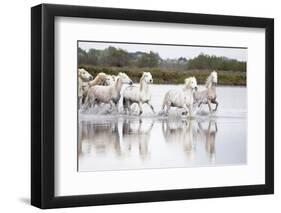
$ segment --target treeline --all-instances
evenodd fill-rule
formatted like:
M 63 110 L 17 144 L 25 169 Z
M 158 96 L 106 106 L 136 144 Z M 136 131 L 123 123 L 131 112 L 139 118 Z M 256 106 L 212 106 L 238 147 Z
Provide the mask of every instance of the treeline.
M 204 84 L 206 80 L 209 75 L 211 70 L 182 70 L 168 69 L 154 68 L 120 67 L 99 66 L 85 65 L 81 65 L 80 68 L 85 68 L 91 75 L 96 76 L 98 73 L 103 72 L 112 75 L 116 75 L 120 72 L 125 72 L 135 83 L 139 82 L 143 72 L 150 72 L 152 75 L 154 84 L 182 84 L 184 81 L 184 79 L 190 76 L 195 76 L 198 84 Z M 218 71 L 219 80 L 218 81 L 219 85 L 237 85 L 246 86 L 246 72 L 236 71 Z
M 200 54 L 200 55 L 194 58 L 189 60 L 187 66 L 188 69 L 204 69 L 217 70 L 221 70 L 230 71 L 228 70 L 235 71 L 241 71 L 245 72 L 246 70 L 246 62 L 241 62 L 233 59 L 229 59 L 225 57 L 222 57 L 212 56 L 204 54 Z
M 128 52 L 120 48 L 116 48 L 111 46 L 103 50 L 94 49 L 90 49 L 86 51 L 78 47 L 78 62 L 79 66 L 84 65 L 98 66 L 109 67 L 124 67 L 147 68 L 174 69 L 179 70 L 214 70 L 235 71 L 239 71 L 246 72 L 246 62 L 237 61 L 237 60 L 224 57 L 220 57 L 207 55 L 203 53 L 194 58 L 189 60 L 184 57 L 173 59 L 162 59 L 158 53 L 151 51 L 148 53 L 139 51 L 135 52 Z
M 111 46 L 103 50 L 91 49 L 87 52 L 83 50 L 80 48 L 78 48 L 78 63 L 81 64 L 85 64 L 99 66 L 104 66 L 123 67 L 127 66 L 146 67 L 158 67 L 159 63 L 161 60 L 160 56 L 158 54 L 151 51 L 148 53 L 142 52 L 138 52 L 130 53 L 120 48 L 116 48 Z

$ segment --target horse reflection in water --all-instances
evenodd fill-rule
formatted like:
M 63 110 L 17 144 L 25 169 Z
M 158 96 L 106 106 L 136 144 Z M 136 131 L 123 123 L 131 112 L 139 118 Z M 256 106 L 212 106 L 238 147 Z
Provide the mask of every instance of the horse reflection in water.
M 149 147 L 150 133 L 153 127 L 154 121 L 152 120 L 148 120 L 142 121 L 142 119 L 126 119 L 121 122 L 122 134 L 121 138 L 118 127 L 118 120 L 111 121 L 97 124 L 86 121 L 81 121 L 79 127 L 79 138 L 78 151 L 80 156 L 83 156 L 83 154 L 89 154 L 104 155 L 112 153 L 116 156 L 127 156 L 136 151 L 140 158 L 144 160 L 149 156 Z M 120 144 L 122 138 L 122 147 Z
M 118 156 L 121 156 L 120 140 L 117 121 L 113 121 L 115 122 L 110 121 L 98 124 L 92 123 L 88 121 L 81 121 L 79 127 L 79 136 L 80 142 L 78 147 L 78 151 L 80 155 L 92 153 L 105 155 L 108 153 L 113 153 Z
M 196 156 L 196 147 L 197 143 L 205 143 L 205 149 L 211 162 L 215 162 L 215 143 L 216 135 L 218 131 L 217 125 L 215 121 L 209 121 L 207 128 L 204 128 L 201 121 L 187 120 L 180 120 L 182 121 L 174 120 L 168 120 L 162 123 L 162 129 L 165 140 L 168 143 L 176 142 L 182 146 L 189 160 L 193 160 Z
M 89 165 L 95 165 L 98 169 L 102 165 L 109 170 L 119 169 L 119 164 L 122 169 L 130 168 L 128 165 L 132 164 L 137 165 L 141 168 L 148 165 L 148 168 L 158 168 L 159 163 L 157 157 L 163 156 L 162 162 L 173 159 L 173 154 L 176 161 L 180 158 L 187 164 L 200 163 L 204 160 L 210 163 L 214 163 L 216 158 L 215 140 L 218 129 L 215 121 L 202 121 L 183 119 L 164 119 L 142 118 L 116 118 L 108 120 L 101 119 L 98 121 L 94 120 L 80 121 L 79 126 L 79 134 L 78 153 L 80 158 Z M 81 171 L 85 171 L 82 166 L 86 165 L 79 164 L 79 168 L 83 168 Z M 156 135 L 152 130 L 157 131 Z M 164 156 L 169 155 L 167 159 Z M 180 155 L 183 155 L 183 160 Z
M 133 120 L 129 119 L 125 119 L 123 122 L 122 130 L 123 136 L 123 143 L 124 149 L 123 151 L 127 154 L 129 154 L 135 150 L 137 150 L 138 154 L 141 158 L 143 160 L 147 159 L 149 156 L 149 148 L 150 134 L 154 124 L 154 120 L 148 120 L 144 121 L 141 119 L 137 119 Z
M 170 119 L 166 120 L 168 121 L 162 122 L 162 129 L 164 138 L 166 142 L 171 143 L 171 142 L 180 144 L 183 148 L 184 152 L 187 154 L 188 158 L 192 160 L 194 157 L 194 155 L 196 147 L 196 143 L 194 135 L 194 127 L 193 122 L 195 121 L 189 120 L 173 120 L 175 119 L 169 120 Z
M 215 162 L 215 145 L 216 135 L 218 131 L 217 124 L 215 121 L 210 120 L 208 124 L 208 127 L 204 129 L 202 123 L 200 122 L 198 122 L 198 132 L 197 130 L 198 136 L 199 141 L 205 142 L 205 147 L 206 151 L 209 155 L 209 159 L 213 162 Z

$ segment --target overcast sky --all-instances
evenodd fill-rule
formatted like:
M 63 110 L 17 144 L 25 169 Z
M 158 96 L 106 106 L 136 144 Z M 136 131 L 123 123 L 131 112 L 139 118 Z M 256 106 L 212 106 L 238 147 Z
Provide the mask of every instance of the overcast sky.
M 136 44 L 114 43 L 88 42 L 81 42 L 77 43 L 80 48 L 87 51 L 92 48 L 102 50 L 110 46 L 114 46 L 116 48 L 121 48 L 129 52 L 134 52 L 138 51 L 147 52 L 152 51 L 158 53 L 163 60 L 168 58 L 172 59 L 182 57 L 189 59 L 193 58 L 197 56 L 201 53 L 218 56 L 223 56 L 241 61 L 247 61 L 247 49 L 237 48 L 226 48 L 218 47 L 184 46 L 178 46 L 156 45 Z

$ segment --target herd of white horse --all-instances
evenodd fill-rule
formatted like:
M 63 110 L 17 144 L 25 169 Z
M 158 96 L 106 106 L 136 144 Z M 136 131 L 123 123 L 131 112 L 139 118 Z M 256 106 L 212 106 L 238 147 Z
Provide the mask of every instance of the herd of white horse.
M 121 72 L 117 75 L 109 75 L 104 73 L 100 73 L 94 78 L 88 71 L 81 67 L 78 71 L 78 89 L 79 107 L 87 110 L 87 109 L 104 104 L 110 104 L 110 111 L 118 111 L 118 106 L 121 96 L 121 89 L 124 84 L 129 84 L 123 91 L 123 105 L 124 113 L 130 115 L 132 112 L 132 106 L 135 102 L 139 108 L 139 114 L 140 116 L 143 112 L 142 104 L 148 104 L 155 115 L 155 110 L 151 103 L 152 98 L 149 85 L 153 83 L 153 78 L 150 72 L 143 72 L 143 73 L 140 79 L 139 86 L 134 85 L 132 80 L 126 74 Z M 197 81 L 195 77 L 190 77 L 185 79 L 183 87 L 181 88 L 169 90 L 164 96 L 162 107 L 162 111 L 164 111 L 168 114 L 171 107 L 182 108 L 187 115 L 188 112 L 191 117 L 195 106 L 201 109 L 202 104 L 207 104 L 209 108 L 209 112 L 216 111 L 218 106 L 216 91 L 216 87 L 218 79 L 217 71 L 212 71 L 206 80 L 205 86 L 198 91 Z M 212 110 L 211 104 L 217 105 Z

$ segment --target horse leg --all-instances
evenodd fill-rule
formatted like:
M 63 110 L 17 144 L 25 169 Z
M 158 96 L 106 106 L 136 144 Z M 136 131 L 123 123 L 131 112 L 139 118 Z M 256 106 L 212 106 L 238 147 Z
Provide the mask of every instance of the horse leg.
M 215 133 L 218 131 L 217 124 L 218 123 L 214 122 L 215 126 Z
M 116 103 L 117 102 L 113 102 L 113 111 L 116 111 L 118 114 L 118 102 Z
M 131 107 L 132 104 L 131 101 L 128 101 L 128 106 L 127 104 L 129 115 L 131 115 L 132 114 Z
M 85 102 L 86 96 L 83 94 L 81 98 L 81 104 L 84 104 Z
M 166 105 L 166 113 L 168 116 L 171 106 L 168 102 Z
M 190 105 L 188 106 L 189 112 L 189 116 L 191 119 L 192 115 L 192 105 Z
M 139 113 L 140 116 L 143 112 L 142 105 L 142 104 L 140 101 L 138 104 L 140 112 Z
M 202 101 L 200 101 L 197 103 L 197 107 L 195 108 L 198 108 L 197 112 L 201 112 L 202 110 Z
M 163 102 L 162 107 L 162 112 L 167 114 L 168 116 L 169 106 L 168 108 L 169 105 L 165 102 Z M 165 108 L 166 106 L 166 110 L 165 112 Z
M 115 104 L 112 100 L 108 103 L 110 103 L 110 109 L 108 109 L 112 112 L 115 108 Z
M 99 105 L 99 102 L 95 99 L 97 98 L 91 98 L 89 104 L 90 102 L 90 107 L 94 108 L 96 105 Z
M 166 110 L 165 109 L 166 104 L 164 102 L 162 105 L 162 111 Z
M 209 99 L 207 102 L 209 109 L 210 114 L 212 112 L 211 103 Z
M 115 109 L 117 114 L 119 111 L 119 106 L 118 108 L 119 105 L 117 104 L 120 102 L 115 103 Z
M 82 97 L 78 97 L 78 102 L 77 100 L 78 104 L 78 109 L 80 109 L 82 105 L 81 98 Z
M 184 105 L 182 108 L 184 109 L 184 113 L 183 111 L 182 115 L 187 115 L 188 111 L 190 115 L 190 113 L 187 105 Z
M 217 110 L 219 103 L 214 99 L 210 101 L 212 102 L 210 103 L 216 104 L 216 106 L 214 110 L 212 111 L 217 111 Z
M 179 107 L 184 110 L 181 114 L 182 115 L 187 115 L 188 113 L 188 108 L 184 105 L 183 107 Z
M 85 99 L 85 100 L 84 104 L 87 110 L 92 107 L 94 107 L 96 99 L 97 98 L 93 97 L 94 96 L 88 93 Z
M 84 107 L 86 110 L 89 109 L 89 104 L 90 106 L 89 102 L 89 98 L 88 95 L 86 96 L 83 106 L 84 104 Z
M 148 101 L 147 103 L 150 107 L 153 112 L 154 115 L 155 113 L 154 108 L 150 102 Z
M 130 116 L 132 112 L 131 111 L 131 104 L 132 104 L 130 100 L 128 99 L 126 99 L 125 107 L 124 110 L 125 108 L 127 114 L 127 111 Z
M 123 103 L 124 113 L 127 114 L 128 110 L 128 102 L 123 96 Z

